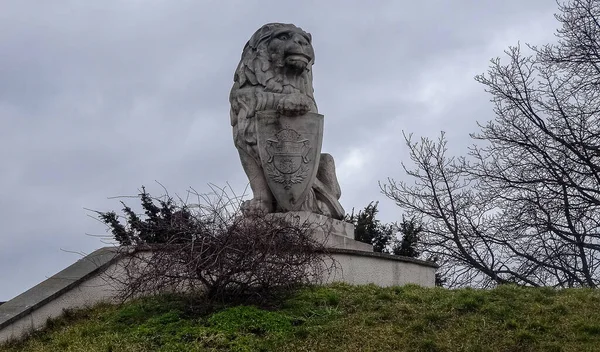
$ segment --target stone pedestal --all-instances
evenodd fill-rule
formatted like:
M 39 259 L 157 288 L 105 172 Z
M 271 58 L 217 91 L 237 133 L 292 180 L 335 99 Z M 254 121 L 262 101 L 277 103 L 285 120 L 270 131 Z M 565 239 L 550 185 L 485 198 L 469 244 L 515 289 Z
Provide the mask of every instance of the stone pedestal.
M 347 222 L 334 219 L 310 212 L 304 211 L 294 211 L 296 212 L 277 213 L 269 214 L 272 216 L 282 217 L 291 222 L 301 224 L 307 224 L 311 230 L 314 238 L 324 243 L 326 247 L 331 248 L 348 249 L 369 252 L 373 252 L 373 246 L 369 244 L 354 240 L 354 225 Z

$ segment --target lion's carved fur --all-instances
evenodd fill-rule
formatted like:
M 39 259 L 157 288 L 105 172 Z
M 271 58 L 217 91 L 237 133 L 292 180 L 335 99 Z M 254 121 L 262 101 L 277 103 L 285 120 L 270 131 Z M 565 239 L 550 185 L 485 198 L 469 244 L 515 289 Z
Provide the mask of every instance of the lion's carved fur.
M 257 146 L 254 115 L 259 111 L 277 110 L 282 115 L 295 116 L 318 112 L 313 94 L 312 77 L 312 66 L 314 62 L 314 52 L 312 47 L 310 34 L 291 24 L 271 23 L 265 25 L 255 32 L 243 49 L 242 56 L 234 75 L 234 84 L 231 90 L 229 99 L 231 104 L 230 117 L 236 147 L 240 150 L 240 156 L 256 197 L 256 188 L 265 187 L 261 185 L 253 187 L 253 180 L 260 176 L 256 170 L 260 162 Z M 339 199 L 339 187 L 333 170 L 319 170 L 320 174 L 333 174 L 333 180 L 321 192 L 329 192 Z M 332 168 L 333 160 L 328 154 L 322 154 L 327 168 Z M 248 166 L 251 161 L 247 158 L 252 158 L 257 166 L 252 165 Z M 333 217 L 340 218 L 339 209 Z M 322 186 L 322 181 L 315 182 Z

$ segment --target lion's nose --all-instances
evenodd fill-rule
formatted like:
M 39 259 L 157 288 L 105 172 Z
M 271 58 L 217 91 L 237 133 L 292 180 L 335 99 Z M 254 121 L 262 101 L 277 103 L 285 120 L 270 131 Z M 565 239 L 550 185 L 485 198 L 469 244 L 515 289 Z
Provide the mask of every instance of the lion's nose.
M 308 43 L 306 39 L 303 36 L 299 35 L 295 35 L 294 38 L 294 42 L 298 44 L 303 46 L 308 45 Z

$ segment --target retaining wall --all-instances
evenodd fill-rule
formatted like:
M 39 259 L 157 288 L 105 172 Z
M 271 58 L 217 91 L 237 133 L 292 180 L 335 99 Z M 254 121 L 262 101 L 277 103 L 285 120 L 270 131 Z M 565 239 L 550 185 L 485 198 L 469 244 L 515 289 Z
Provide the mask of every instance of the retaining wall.
M 22 338 L 34 330 L 43 328 L 49 319 L 59 317 L 67 309 L 77 309 L 91 306 L 101 302 L 114 302 L 116 294 L 120 288 L 118 283 L 108 278 L 123 276 L 120 261 L 124 258 L 117 254 L 117 249 L 113 247 L 104 247 L 79 260 L 67 268 L 18 296 L 0 306 L 0 344 L 9 340 Z M 411 283 L 427 287 L 434 287 L 436 265 L 430 262 L 409 258 L 342 248 L 332 248 L 327 251 L 336 262 L 335 269 L 322 278 L 325 283 L 344 282 L 352 284 L 375 284 L 381 286 L 397 286 Z

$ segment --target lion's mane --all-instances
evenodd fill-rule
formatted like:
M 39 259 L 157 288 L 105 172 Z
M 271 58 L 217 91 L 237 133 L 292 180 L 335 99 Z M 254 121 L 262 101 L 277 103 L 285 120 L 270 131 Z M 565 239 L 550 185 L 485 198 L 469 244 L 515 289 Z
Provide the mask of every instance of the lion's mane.
M 275 36 L 284 31 L 292 31 L 296 33 L 301 33 L 310 44 L 312 39 L 310 34 L 291 24 L 269 23 L 257 30 L 246 44 L 243 50 L 241 58 L 234 75 L 234 83 L 229 96 L 231 107 L 230 114 L 231 124 L 234 128 L 234 138 L 237 146 L 245 149 L 254 156 L 254 152 L 248 149 L 248 145 L 256 145 L 253 117 L 257 111 L 273 109 L 279 99 L 286 94 L 299 93 L 308 97 L 313 104 L 311 111 L 316 113 L 317 109 L 313 94 L 314 90 L 312 84 L 312 65 L 314 61 L 309 63 L 305 69 L 293 75 L 285 74 L 285 58 L 282 52 L 270 53 L 268 47 L 270 42 Z

